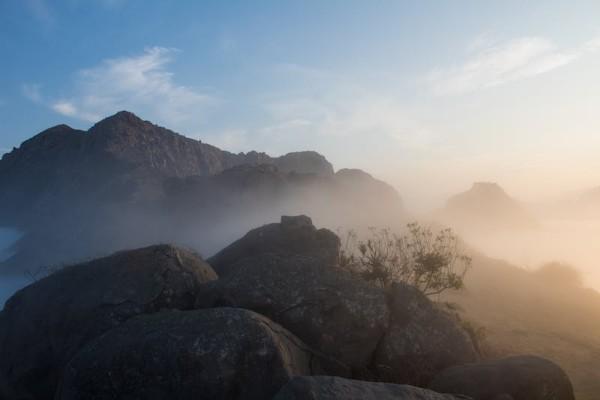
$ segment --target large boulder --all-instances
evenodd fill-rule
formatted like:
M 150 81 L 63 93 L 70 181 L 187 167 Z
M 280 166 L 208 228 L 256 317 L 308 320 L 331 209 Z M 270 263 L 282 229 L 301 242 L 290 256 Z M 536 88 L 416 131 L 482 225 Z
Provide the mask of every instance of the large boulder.
M 439 308 L 416 288 L 402 283 L 393 283 L 388 292 L 388 301 L 391 316 L 390 325 L 379 345 L 375 357 L 375 367 L 378 376 L 390 381 L 401 383 L 407 383 L 419 386 L 425 385 L 440 371 L 450 366 L 472 362 L 478 360 L 478 354 L 470 337 L 454 318 Z
M 367 382 L 327 376 L 305 376 L 292 379 L 280 390 L 273 400 L 448 400 L 467 399 L 466 397 L 443 394 L 412 386 L 375 382 Z
M 322 259 L 309 256 L 293 255 L 262 254 L 258 256 L 243 258 L 229 267 L 229 274 L 201 288 L 198 293 L 197 307 L 229 306 L 250 309 L 267 316 L 295 334 L 309 345 L 349 365 L 356 370 L 368 367 L 378 342 L 387 329 L 389 315 L 384 291 L 340 269 L 323 267 Z
M 269 399 L 291 378 L 298 375 L 333 373 L 345 373 L 343 367 L 318 355 L 285 329 L 262 316 L 247 310 L 231 308 L 218 308 L 207 310 L 185 311 L 169 311 L 136 317 L 92 342 L 77 354 L 66 368 L 64 380 L 56 395 L 56 399 L 69 400 L 101 399 L 118 397 L 132 400 L 159 399 L 222 399 L 226 400 Z
M 336 264 L 341 241 L 334 233 L 326 229 L 316 229 L 309 217 L 302 215 L 300 216 L 283 216 L 280 223 L 269 224 L 253 230 L 212 257 L 208 261 L 220 276 L 228 275 L 236 262 L 246 257 L 270 253 L 282 255 L 292 255 L 296 254 L 309 255 L 319 258 L 323 264 L 328 266 Z
M 573 387 L 567 375 L 559 366 L 548 360 L 534 356 L 516 356 L 503 359 L 451 367 L 439 374 L 429 385 L 430 389 L 451 393 L 461 393 L 472 397 L 476 400 L 498 400 L 502 399 L 523 400 L 574 400 Z
M 83 264 L 65 268 L 17 292 L 6 304 L 0 316 L 0 398 L 39 399 L 52 398 L 63 367 L 81 347 L 91 340 L 138 314 L 155 312 L 162 309 L 190 309 L 193 305 L 195 292 L 202 284 L 218 278 L 212 268 L 194 253 L 168 245 L 159 245 L 131 251 L 122 252 Z

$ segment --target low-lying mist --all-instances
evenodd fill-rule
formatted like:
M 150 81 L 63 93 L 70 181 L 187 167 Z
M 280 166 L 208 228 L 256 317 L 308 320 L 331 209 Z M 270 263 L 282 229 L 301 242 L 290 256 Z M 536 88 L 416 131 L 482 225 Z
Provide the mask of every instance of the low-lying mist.
M 584 280 L 584 284 L 600 290 L 600 270 L 599 266 L 600 256 L 600 219 L 581 219 L 577 218 L 569 219 L 542 219 L 537 229 L 489 230 L 483 233 L 467 229 L 458 229 L 462 237 L 472 245 L 490 257 L 499 258 L 528 269 L 535 269 L 541 264 L 552 261 L 564 262 L 572 265 L 580 271 Z
M 17 290 L 32 282 L 25 275 L 21 276 L 1 277 L 0 280 L 0 311 L 4 306 L 5 301 Z M 13 247 L 19 237 L 19 233 L 13 230 L 4 228 L 0 228 L 0 262 L 4 261 L 12 255 L 13 251 Z

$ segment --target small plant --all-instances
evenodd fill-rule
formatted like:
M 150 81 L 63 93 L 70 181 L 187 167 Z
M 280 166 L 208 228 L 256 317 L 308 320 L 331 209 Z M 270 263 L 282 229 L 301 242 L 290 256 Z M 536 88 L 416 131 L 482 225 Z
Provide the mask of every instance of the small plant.
M 464 254 L 461 248 L 459 238 L 448 228 L 435 233 L 429 228 L 425 228 L 417 223 L 407 224 L 407 233 L 400 235 L 392 234 L 389 229 L 370 228 L 367 240 L 359 240 L 355 232 L 351 231 L 346 235 L 339 257 L 339 265 L 354 272 L 366 280 L 377 284 L 383 287 L 387 287 L 394 282 L 403 282 L 414 286 L 428 296 L 439 294 L 449 289 L 457 290 L 463 288 L 463 279 L 471 265 L 471 258 Z

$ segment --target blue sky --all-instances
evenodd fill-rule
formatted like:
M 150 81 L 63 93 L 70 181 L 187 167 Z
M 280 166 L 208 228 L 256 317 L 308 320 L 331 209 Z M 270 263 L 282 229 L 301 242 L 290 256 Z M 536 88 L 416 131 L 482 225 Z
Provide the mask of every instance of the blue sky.
M 493 180 L 527 198 L 600 184 L 600 112 L 600 2 L 445 1 L 265 1 L 2 0 L 0 10 L 0 154 L 40 131 L 59 122 L 87 130 L 97 120 L 123 108 L 191 137 L 234 151 L 260 150 L 275 154 L 304 149 L 319 150 L 338 167 L 361 167 L 394 184 L 405 197 L 443 196 L 464 188 L 473 180 Z

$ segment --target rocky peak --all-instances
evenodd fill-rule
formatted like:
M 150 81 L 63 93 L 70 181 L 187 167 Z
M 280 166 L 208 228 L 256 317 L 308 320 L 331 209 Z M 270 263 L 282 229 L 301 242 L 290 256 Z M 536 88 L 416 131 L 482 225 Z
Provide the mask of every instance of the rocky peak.
M 373 180 L 373 177 L 371 175 L 360 169 L 341 169 L 335 173 L 336 177 L 340 179 L 344 179 L 355 180 L 359 179 L 362 180 Z
M 69 153 L 78 148 L 82 142 L 84 132 L 72 128 L 67 125 L 61 124 L 45 130 L 22 143 L 20 147 L 2 156 L 2 165 L 0 165 L 0 171 L 16 163 L 29 170 L 32 164 L 40 164 L 48 160 L 54 160 L 66 157 Z
M 301 215 L 297 216 L 282 216 L 280 224 L 283 229 L 296 229 L 300 228 L 300 229 L 308 227 L 311 229 L 315 229 L 311 218 L 305 215 Z
M 474 182 L 469 192 L 482 196 L 491 197 L 509 197 L 501 186 L 494 182 Z
M 280 157 L 274 159 L 274 163 L 282 172 L 294 172 L 304 174 L 309 173 L 324 176 L 330 176 L 334 174 L 334 170 L 332 164 L 322 155 L 314 151 L 303 151 L 299 152 L 292 152 Z
M 58 144 L 62 141 L 67 140 L 75 134 L 82 132 L 77 130 L 76 130 L 65 124 L 60 124 L 45 130 L 24 142 L 21 146 L 21 149 L 27 149 L 35 147 L 40 147 L 51 146 Z
M 482 228 L 532 228 L 537 226 L 537 222 L 521 203 L 506 193 L 503 188 L 496 183 L 490 182 L 475 182 L 469 190 L 458 194 L 448 199 L 442 218 L 457 227 Z
M 143 128 L 148 125 L 153 126 L 150 122 L 143 120 L 134 114 L 128 111 L 121 111 L 102 120 L 97 123 L 90 129 L 90 133 L 104 133 L 127 128 Z

